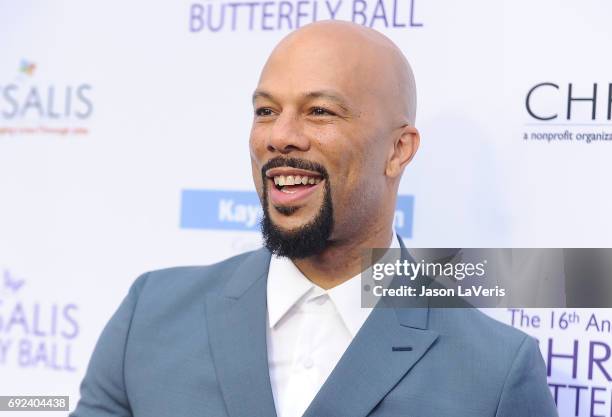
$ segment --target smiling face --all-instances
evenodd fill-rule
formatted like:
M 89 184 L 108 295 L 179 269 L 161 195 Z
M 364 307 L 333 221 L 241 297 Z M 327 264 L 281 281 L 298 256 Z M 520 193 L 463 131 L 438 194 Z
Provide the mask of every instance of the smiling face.
M 392 166 L 398 137 L 403 134 L 408 122 L 402 112 L 403 105 L 393 101 L 403 92 L 397 74 L 385 67 L 393 53 L 386 39 L 349 24 L 318 23 L 295 32 L 278 45 L 265 65 L 253 97 L 254 117 L 250 139 L 250 145 L 254 182 L 264 205 L 265 219 L 284 238 L 307 239 L 306 232 L 312 233 L 312 226 L 327 228 L 326 236 L 318 237 L 327 241 L 340 241 L 354 239 L 360 234 L 366 234 L 380 222 L 380 216 L 387 217 L 392 211 L 402 166 Z M 314 249 L 302 248 L 289 257 L 296 257 L 300 251 L 305 257 L 324 249 L 320 241 Z

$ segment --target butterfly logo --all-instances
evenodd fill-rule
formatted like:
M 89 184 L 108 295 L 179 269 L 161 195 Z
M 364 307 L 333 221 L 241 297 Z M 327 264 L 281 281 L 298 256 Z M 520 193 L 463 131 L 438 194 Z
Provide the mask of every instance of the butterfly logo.
M 11 273 L 9 270 L 5 269 L 3 273 L 3 287 L 8 290 L 9 290 L 13 293 L 17 292 L 22 288 L 25 283 L 25 279 L 19 279 L 13 275 Z
M 19 70 L 19 72 L 25 74 L 29 76 L 33 76 L 35 69 L 36 71 L 36 64 L 25 59 L 22 59 L 20 63 Z

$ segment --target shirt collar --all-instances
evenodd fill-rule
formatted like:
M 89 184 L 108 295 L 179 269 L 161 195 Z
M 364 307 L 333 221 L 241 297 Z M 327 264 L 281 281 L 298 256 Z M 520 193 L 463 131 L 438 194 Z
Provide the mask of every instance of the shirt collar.
M 268 319 L 270 328 L 276 326 L 286 313 L 307 293 L 315 286 L 311 281 L 307 279 L 289 258 L 272 255 L 268 272 L 267 291 L 267 299 Z
M 338 312 L 351 334 L 355 336 L 373 309 L 361 307 L 361 280 L 359 274 L 337 286 L 326 291 L 314 284 L 305 276 L 301 272 L 289 258 L 272 255 L 268 274 L 267 289 L 267 298 L 268 320 L 270 328 L 275 327 L 287 313 L 293 307 L 308 293 L 312 290 L 317 293 L 327 293 L 333 302 Z M 401 248 L 396 233 L 393 229 L 393 235 L 389 248 Z
M 337 286 L 332 288 L 327 291 L 343 321 L 353 337 L 355 336 L 369 315 L 372 308 L 361 306 L 361 278 L 359 273 L 357 275 Z M 400 248 L 400 244 L 394 229 L 393 236 L 389 248 Z

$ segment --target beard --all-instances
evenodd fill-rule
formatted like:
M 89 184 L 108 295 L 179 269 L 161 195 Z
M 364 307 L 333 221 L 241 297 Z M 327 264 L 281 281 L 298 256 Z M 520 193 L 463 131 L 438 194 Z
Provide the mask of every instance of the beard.
M 262 201 L 263 215 L 260 225 L 266 248 L 275 255 L 292 259 L 298 259 L 305 258 L 322 253 L 327 247 L 333 228 L 333 206 L 331 198 L 331 192 L 327 172 L 323 166 L 312 162 L 294 158 L 283 158 L 277 157 L 272 159 L 262 167 L 263 195 Z M 287 230 L 283 229 L 273 222 L 270 215 L 267 180 L 265 173 L 268 169 L 283 166 L 304 169 L 320 173 L 324 180 L 324 197 L 319 211 L 311 221 L 293 230 Z M 300 208 L 296 207 L 279 207 L 273 208 L 280 213 L 287 216 L 292 214 Z

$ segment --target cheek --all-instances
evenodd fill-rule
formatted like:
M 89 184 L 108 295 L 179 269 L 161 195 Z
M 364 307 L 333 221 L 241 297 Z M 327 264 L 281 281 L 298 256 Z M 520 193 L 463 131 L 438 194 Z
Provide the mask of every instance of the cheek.
M 263 137 L 259 131 L 253 126 L 249 140 L 249 146 L 253 181 L 257 192 L 261 199 L 262 196 L 263 186 L 261 172 L 261 168 L 263 165 L 263 158 L 265 154 L 265 144 L 262 139 Z
M 264 138 L 263 131 L 260 126 L 254 124 L 251 129 L 249 140 L 249 145 L 252 158 L 258 159 L 257 156 L 261 156 L 264 148 L 265 148 L 265 143 Z
M 341 152 L 340 158 L 334 161 L 333 170 L 330 174 L 331 195 L 335 206 L 344 211 L 355 209 L 358 207 L 354 207 L 363 199 L 364 188 L 367 180 L 364 169 L 364 160 L 360 153 L 354 148 Z
M 384 191 L 384 177 L 379 159 L 371 146 L 354 146 L 349 150 L 345 150 L 337 161 L 337 169 L 334 173 L 331 183 L 332 187 L 332 200 L 339 211 L 351 213 L 351 216 L 359 217 L 359 213 L 364 210 L 369 211 L 380 204 L 381 195 Z
M 255 160 L 251 159 L 252 171 L 252 176 L 256 190 L 261 199 L 263 189 L 263 185 L 261 173 L 261 169 L 258 165 Z
M 368 151 L 363 141 L 353 129 L 344 130 L 330 126 L 325 126 L 318 129 L 313 129 L 308 133 L 311 140 L 312 147 L 316 149 L 321 155 L 330 178 L 332 196 L 333 200 L 346 200 L 347 196 L 357 191 L 360 184 L 362 184 L 361 177 L 365 173 Z

